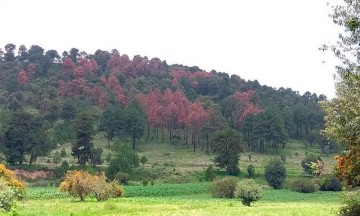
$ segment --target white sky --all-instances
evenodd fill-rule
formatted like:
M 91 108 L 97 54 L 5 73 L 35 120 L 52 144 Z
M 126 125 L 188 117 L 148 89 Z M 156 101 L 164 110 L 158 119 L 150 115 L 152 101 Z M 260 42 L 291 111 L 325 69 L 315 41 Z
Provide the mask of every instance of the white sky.
M 65 0 L 59 1 L 37 0 L 0 0 L 0 46 L 4 47 L 7 43 L 14 43 L 19 47 L 22 43 L 28 47 L 38 44 L 46 50 L 54 49 L 61 53 L 74 47 L 88 53 L 94 53 L 96 49 L 109 50 L 116 48 L 122 54 L 126 54 L 132 57 L 137 54 L 151 58 L 156 56 L 170 64 L 176 63 L 191 66 L 196 65 L 207 71 L 214 69 L 219 72 L 226 72 L 230 74 L 237 74 L 244 79 L 257 80 L 262 84 L 274 87 L 289 87 L 301 93 L 308 91 L 326 95 L 331 98 L 334 96 L 334 78 L 336 61 L 332 54 L 317 51 L 322 43 L 336 41 L 339 30 L 328 16 L 331 11 L 325 2 L 332 2 L 336 0 L 258 0 L 254 1 L 236 0 L 92 0 Z

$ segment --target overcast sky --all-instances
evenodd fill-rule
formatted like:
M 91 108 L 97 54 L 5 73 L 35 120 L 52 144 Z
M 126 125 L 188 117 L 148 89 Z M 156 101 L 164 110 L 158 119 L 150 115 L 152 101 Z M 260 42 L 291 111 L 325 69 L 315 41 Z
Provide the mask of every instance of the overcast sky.
M 257 80 L 262 84 L 274 87 L 289 87 L 301 93 L 308 91 L 326 95 L 330 98 L 334 96 L 334 78 L 336 61 L 332 54 L 318 51 L 319 46 L 325 42 L 335 42 L 339 31 L 328 16 L 332 10 L 325 4 L 336 0 L 258 0 L 254 1 L 234 0 L 90 0 L 67 0 L 57 1 L 35 0 L 0 0 L 0 46 L 4 47 L 7 43 L 23 44 L 29 48 L 32 45 L 39 45 L 46 50 L 54 49 L 61 53 L 74 47 L 91 54 L 98 49 L 111 51 L 114 47 L 122 54 L 126 54 L 132 57 L 137 54 L 151 58 L 156 56 L 170 64 L 176 63 L 191 66 L 196 65 L 207 71 L 214 70 L 231 74 L 237 74 L 244 79 Z

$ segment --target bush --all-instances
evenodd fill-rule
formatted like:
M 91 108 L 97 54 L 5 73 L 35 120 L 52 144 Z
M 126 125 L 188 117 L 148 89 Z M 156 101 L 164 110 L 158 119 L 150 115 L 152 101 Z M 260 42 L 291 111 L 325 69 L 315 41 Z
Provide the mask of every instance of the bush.
M 298 179 L 292 180 L 290 183 L 290 189 L 297 192 L 304 193 L 311 193 L 315 192 L 315 185 L 310 179 L 304 178 L 300 178 Z
M 130 175 L 127 173 L 119 172 L 117 173 L 115 178 L 117 179 L 119 183 L 126 185 L 127 185 L 130 179 Z
M 247 177 L 249 178 L 253 178 L 255 175 L 255 169 L 253 165 L 251 163 L 249 166 L 248 164 L 247 171 Z
M 97 201 L 104 201 L 110 198 L 115 197 L 120 197 L 124 194 L 124 190 L 123 189 L 118 183 L 114 181 L 109 183 L 106 182 L 106 179 L 104 175 L 99 175 L 96 183 L 93 189 L 93 193 Z
M 280 189 L 285 180 L 286 176 L 286 169 L 283 163 L 280 159 L 273 159 L 269 161 L 265 168 L 265 174 L 264 172 L 265 178 L 266 180 L 269 185 L 276 189 Z
M 0 164 L 0 208 L 2 208 L 8 211 L 15 205 L 16 201 L 22 198 L 24 194 L 25 190 L 25 184 L 17 179 L 15 177 L 14 173 L 10 170 L 6 168 L 3 164 Z
M 234 198 L 234 193 L 237 186 L 238 181 L 236 178 L 230 177 L 225 177 L 224 179 L 216 181 L 213 183 L 211 188 L 210 191 L 213 197 L 218 198 Z
M 212 166 L 213 165 L 209 165 L 205 172 L 205 174 L 204 178 L 206 181 L 210 181 L 214 180 L 215 176 L 216 178 L 216 173 Z
M 313 175 L 312 163 L 317 163 L 318 161 L 322 161 L 321 157 L 320 156 L 316 156 L 312 154 L 307 154 L 303 160 L 301 161 L 301 165 L 303 168 L 305 173 L 310 174 L 308 175 Z
M 15 205 L 16 201 L 16 193 L 14 189 L 6 184 L 6 182 L 1 179 L 0 180 L 0 208 L 2 208 L 6 211 L 10 211 L 13 206 Z
M 56 151 L 53 157 L 53 163 L 56 164 L 60 163 L 61 161 L 61 156 L 59 152 L 57 151 Z
M 334 176 L 330 175 L 329 176 L 325 176 L 321 177 L 318 181 L 319 186 L 321 191 L 340 191 L 342 190 L 342 186 L 341 181 Z
M 66 156 L 66 150 L 63 148 L 62 147 L 60 154 L 60 155 L 62 158 Z
M 257 184 L 256 184 L 254 180 L 250 179 L 247 179 L 240 181 L 237 185 L 235 192 L 235 197 L 241 199 L 243 204 L 247 206 L 250 206 L 252 202 L 254 202 L 260 199 L 261 197 L 262 188 Z
M 140 163 L 144 166 L 145 163 L 148 162 L 148 158 L 147 160 L 146 156 L 142 156 L 140 160 Z
M 115 147 L 117 148 L 113 150 L 117 152 L 117 153 L 116 157 L 110 161 L 110 163 L 106 171 L 106 176 L 111 180 L 115 179 L 117 173 L 121 172 L 123 173 L 127 173 L 131 174 L 132 170 L 132 168 L 140 166 L 139 165 L 139 159 L 137 153 L 133 150 L 128 147 L 129 146 L 117 144 Z
M 345 206 L 341 207 L 339 213 L 340 216 L 356 216 L 360 215 L 360 203 L 359 192 L 357 191 L 354 191 L 350 192 L 343 192 L 342 194 L 343 204 L 344 202 Z
M 60 190 L 69 193 L 70 196 L 75 197 L 79 197 L 82 202 L 88 195 L 93 194 L 98 201 L 106 200 L 111 197 L 118 197 L 122 196 L 124 192 L 122 188 L 118 183 L 114 182 L 107 183 L 105 175 L 103 173 L 99 175 L 92 175 L 87 172 L 81 171 L 69 171 L 66 175 L 60 185 Z

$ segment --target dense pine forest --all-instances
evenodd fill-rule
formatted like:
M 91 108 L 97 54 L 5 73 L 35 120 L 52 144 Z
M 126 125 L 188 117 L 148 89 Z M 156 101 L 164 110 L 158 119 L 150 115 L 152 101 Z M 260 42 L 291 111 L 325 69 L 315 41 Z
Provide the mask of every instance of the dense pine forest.
M 216 145 L 211 137 L 217 130 L 232 129 L 241 135 L 242 151 L 251 151 L 263 153 L 275 153 L 280 148 L 287 148 L 288 139 L 302 140 L 312 146 L 318 146 L 322 152 L 328 154 L 336 150 L 337 146 L 329 142 L 319 134 L 324 125 L 324 114 L 320 108 L 318 101 L 326 100 L 326 96 L 308 92 L 302 94 L 289 88 L 281 88 L 277 89 L 261 84 L 257 81 L 246 81 L 239 76 L 213 70 L 208 72 L 196 66 L 186 66 L 179 64 L 170 65 L 164 60 L 137 55 L 131 58 L 115 49 L 111 51 L 97 50 L 92 55 L 74 48 L 60 54 L 55 50 L 47 50 L 35 44 L 28 48 L 9 43 L 0 52 L 0 120 L 1 149 L 3 153 L 3 160 L 10 164 L 34 163 L 38 157 L 44 156 L 57 146 L 67 143 L 72 143 L 72 156 L 78 159 L 79 164 L 100 163 L 102 150 L 92 142 L 92 136 L 101 132 L 105 135 L 109 145 L 116 139 L 129 139 L 132 148 L 136 150 L 138 140 L 152 140 L 179 145 L 208 154 L 216 150 Z M 238 74 L 242 71 L 232 71 Z

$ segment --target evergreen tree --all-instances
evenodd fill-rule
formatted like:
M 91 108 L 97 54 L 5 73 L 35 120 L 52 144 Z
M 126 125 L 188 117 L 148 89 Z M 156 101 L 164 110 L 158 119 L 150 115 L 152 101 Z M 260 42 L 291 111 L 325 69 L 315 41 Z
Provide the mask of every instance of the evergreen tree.
M 215 158 L 215 162 L 218 167 L 226 169 L 227 174 L 232 175 L 237 175 L 240 171 L 238 167 L 240 158 L 241 146 L 240 147 L 241 139 L 241 135 L 234 130 L 230 129 L 218 131 L 212 136 L 213 144 L 213 150 L 218 154 Z
M 140 104 L 137 100 L 132 100 L 126 108 L 125 111 L 125 123 L 124 130 L 127 135 L 131 137 L 132 141 L 132 148 L 135 149 L 136 145 L 136 139 L 140 138 L 144 133 L 145 129 L 145 114 Z
M 94 120 L 92 116 L 89 112 L 83 111 L 76 116 L 75 123 L 76 139 L 72 147 L 72 156 L 77 158 L 80 165 L 85 165 L 88 161 L 90 158 L 92 152 L 93 146 L 93 136 L 92 138 L 94 132 L 93 127 Z

